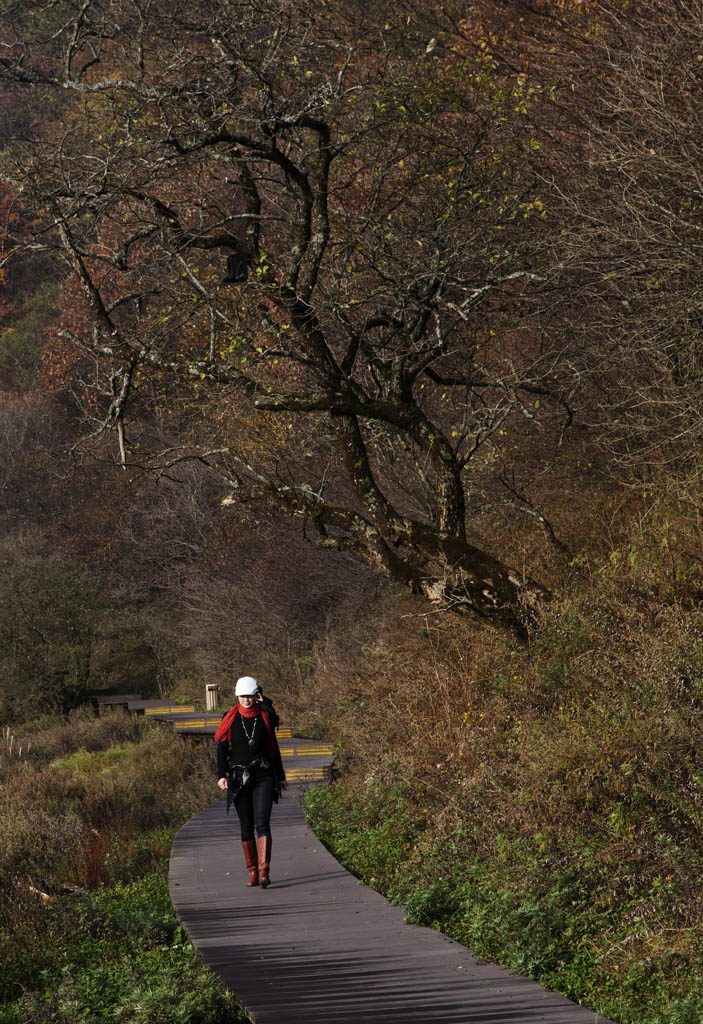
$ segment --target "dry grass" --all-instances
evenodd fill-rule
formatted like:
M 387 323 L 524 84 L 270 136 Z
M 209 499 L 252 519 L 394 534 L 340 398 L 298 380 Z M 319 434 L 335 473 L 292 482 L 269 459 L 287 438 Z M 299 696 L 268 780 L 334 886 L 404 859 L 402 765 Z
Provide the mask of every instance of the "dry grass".
M 78 750 L 97 751 L 106 749 L 115 743 L 138 740 L 141 728 L 137 719 L 121 710 L 102 713 L 98 718 L 90 707 L 83 707 L 66 716 L 47 716 L 35 718 L 25 725 L 13 727 L 11 731 L 15 738 L 15 755 L 21 746 L 25 760 L 37 768 L 58 757 Z M 3 763 L 0 755 L 0 772 Z
M 135 838 L 160 828 L 171 829 L 204 804 L 213 793 L 211 768 L 206 755 L 199 747 L 187 747 L 170 731 L 117 714 L 98 719 L 77 713 L 69 721 L 48 726 L 26 736 L 30 753 L 5 765 L 0 785 L 0 885 L 5 896 L 0 922 L 3 928 L 34 920 L 40 928 L 41 905 L 69 887 L 92 887 L 107 882 L 119 869 L 119 860 L 131 857 Z
M 703 688 L 703 543 L 696 515 L 679 502 L 631 521 L 628 540 L 598 559 L 583 557 L 561 578 L 561 594 L 532 633 L 530 651 L 516 647 L 494 630 L 461 620 L 422 614 L 424 607 L 405 595 L 392 606 L 375 610 L 342 637 L 330 637 L 313 652 L 307 677 L 292 693 L 292 712 L 313 734 L 335 736 L 342 748 L 343 781 L 364 809 L 350 812 L 350 829 L 383 831 L 383 802 L 362 794 L 403 790 L 398 808 L 390 799 L 385 813 L 421 823 L 418 832 L 398 854 L 373 868 L 379 886 L 405 894 L 451 877 L 458 886 L 464 872 L 477 870 L 515 906 L 539 903 L 557 878 L 578 880 L 578 912 L 591 923 L 572 922 L 576 935 L 583 926 L 595 960 L 589 965 L 614 979 L 632 978 L 645 964 L 663 991 L 672 979 L 702 973 L 703 901 L 699 885 L 703 858 Z

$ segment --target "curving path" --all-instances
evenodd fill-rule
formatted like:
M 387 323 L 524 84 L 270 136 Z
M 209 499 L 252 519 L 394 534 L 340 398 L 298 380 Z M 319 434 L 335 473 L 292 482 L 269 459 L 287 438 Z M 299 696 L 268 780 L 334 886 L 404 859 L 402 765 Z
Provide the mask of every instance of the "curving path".
M 613 1024 L 604 1018 L 496 965 L 479 962 L 466 948 L 431 929 L 404 924 L 404 913 L 342 868 L 309 829 L 298 802 L 303 781 L 327 777 L 331 756 L 330 747 L 292 738 L 280 741 L 290 785 L 273 816 L 272 886 L 265 890 L 245 887 L 246 876 L 234 811 L 227 819 L 222 798 L 190 819 L 178 832 L 172 848 L 169 877 L 170 897 L 189 937 L 207 963 L 238 998 L 256 1024 L 425 1024 L 430 1021 L 454 1024 Z

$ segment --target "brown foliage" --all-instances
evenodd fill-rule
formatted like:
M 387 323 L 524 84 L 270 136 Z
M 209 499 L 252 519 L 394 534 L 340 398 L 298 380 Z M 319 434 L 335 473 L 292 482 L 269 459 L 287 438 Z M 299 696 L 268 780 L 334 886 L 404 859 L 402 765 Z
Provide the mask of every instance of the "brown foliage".
M 92 9 L 38 61 L 38 39 L 24 38 L 29 62 L 6 65 L 17 87 L 49 88 L 62 97 L 70 132 L 50 127 L 41 139 L 15 148 L 16 172 L 57 230 L 56 245 L 83 292 L 91 323 L 72 305 L 60 331 L 96 358 L 93 402 L 83 402 L 96 439 L 115 431 L 120 463 L 170 470 L 186 459 L 201 459 L 217 471 L 230 490 L 229 502 L 271 504 L 306 520 L 320 547 L 356 553 L 378 570 L 433 598 L 516 624 L 544 591 L 467 538 L 467 519 L 477 526 L 481 502 L 495 484 L 519 434 L 542 432 L 545 450 L 559 445 L 569 413 L 570 370 L 564 341 L 545 326 L 556 305 L 554 284 L 545 291 L 539 163 L 530 118 L 537 94 L 498 68 L 488 48 L 479 54 L 459 43 L 450 18 L 438 27 L 438 55 L 426 37 L 428 13 L 371 8 L 375 26 L 360 39 L 347 5 L 298 5 L 284 32 L 270 34 L 281 10 L 275 4 L 150 6 L 137 55 L 131 32 L 103 33 L 104 10 Z M 249 255 L 249 281 L 235 292 L 218 286 L 222 256 L 239 250 Z M 69 152 L 73 175 L 67 192 L 60 155 Z M 81 61 L 99 37 L 104 42 L 99 58 Z M 122 4 L 113 0 L 110 23 L 121 25 Z M 103 168 L 105 188 L 91 187 L 98 166 Z M 123 78 L 102 77 L 119 60 Z M 205 396 L 211 416 L 199 418 L 197 405 Z M 179 429 L 169 435 L 168 419 L 175 416 Z M 280 421 L 271 445 L 271 419 Z
M 514 649 L 494 634 L 449 618 L 429 617 L 405 598 L 319 645 L 304 680 L 292 692 L 292 714 L 318 736 L 333 736 L 339 744 L 344 783 L 361 794 L 367 782 L 383 783 L 387 794 L 400 783 L 413 820 L 424 822 L 416 850 L 409 853 L 423 881 L 456 869 L 461 858 L 493 864 L 503 884 L 527 893 L 542 884 L 525 871 L 544 872 L 545 883 L 558 872 L 575 873 L 593 889 L 595 905 L 623 904 L 623 918 L 635 931 L 641 913 L 654 934 L 664 928 L 680 933 L 682 951 L 688 950 L 687 928 L 699 929 L 703 919 L 698 875 L 702 855 L 703 796 L 700 769 L 703 645 L 701 539 L 696 516 L 688 506 L 673 504 L 653 509 L 647 519 L 631 521 L 629 538 L 604 558 L 587 561 L 577 584 L 545 614 L 533 636 L 532 654 Z M 449 834 L 457 861 L 442 860 Z M 671 880 L 671 887 L 654 898 L 658 878 Z M 421 867 L 426 856 L 439 859 L 433 872 Z M 389 885 L 399 866 L 390 864 Z

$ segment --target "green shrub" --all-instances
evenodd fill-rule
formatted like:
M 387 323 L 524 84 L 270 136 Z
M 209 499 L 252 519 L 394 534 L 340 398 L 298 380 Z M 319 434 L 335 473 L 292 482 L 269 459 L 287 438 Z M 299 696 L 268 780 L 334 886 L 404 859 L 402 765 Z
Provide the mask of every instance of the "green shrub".
M 98 610 L 98 590 L 95 580 L 86 572 L 78 569 L 55 554 L 30 550 L 12 540 L 1 545 L 0 556 L 4 562 L 0 593 L 0 721 L 16 721 L 45 712 L 65 711 L 77 704 L 85 690 L 89 677 L 91 648 Z
M 16 388 L 25 389 L 34 386 L 45 341 L 44 332 L 55 320 L 59 285 L 51 282 L 47 282 L 39 286 L 28 303 L 25 313 L 15 323 L 0 334 L 0 368 L 9 370 Z
M 703 1019 L 703 997 L 693 996 L 673 1004 L 665 1011 L 653 1018 L 652 1024 L 700 1024 Z M 703 988 L 703 979 L 698 979 L 697 989 Z
M 65 898 L 46 914 L 46 937 L 33 957 L 8 958 L 0 976 L 0 984 L 7 1002 L 0 1008 L 0 1024 L 54 1024 L 113 1024 L 116 1020 L 125 1024 L 232 1024 L 245 1020 L 233 996 L 223 988 L 190 945 L 170 905 L 165 879 L 152 875 L 130 884 Z

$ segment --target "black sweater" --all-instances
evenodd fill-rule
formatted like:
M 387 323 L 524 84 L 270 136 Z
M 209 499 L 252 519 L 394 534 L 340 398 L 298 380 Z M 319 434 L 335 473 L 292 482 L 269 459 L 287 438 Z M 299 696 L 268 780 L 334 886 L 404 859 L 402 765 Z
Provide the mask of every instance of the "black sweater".
M 247 765 L 262 755 L 268 756 L 267 729 L 262 715 L 247 720 L 244 727 L 242 716 L 237 714 L 233 720 L 230 732 L 230 740 L 225 739 L 218 741 L 217 752 L 217 768 L 218 778 L 223 778 L 227 776 L 228 769 L 231 764 Z M 275 752 L 273 763 L 274 773 L 281 782 L 285 777 L 279 746 L 274 732 L 273 736 Z M 255 746 L 249 747 L 248 735 L 254 739 Z M 272 716 L 269 712 L 271 722 L 276 721 L 275 711 Z

